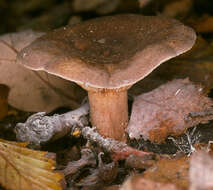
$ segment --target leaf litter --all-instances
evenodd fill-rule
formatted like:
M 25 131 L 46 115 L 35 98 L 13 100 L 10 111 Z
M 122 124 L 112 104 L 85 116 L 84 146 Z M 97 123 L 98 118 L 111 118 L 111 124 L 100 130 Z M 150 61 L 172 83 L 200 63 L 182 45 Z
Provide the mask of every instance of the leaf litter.
M 87 122 L 81 122 L 87 120 L 87 116 L 83 120 L 79 120 L 81 117 L 88 114 L 88 108 L 85 103 L 80 109 L 65 113 L 66 117 L 65 118 L 63 113 L 62 115 L 47 116 L 41 114 L 37 117 L 38 114 L 33 115 L 26 123 L 18 124 L 16 130 L 16 134 L 20 133 L 20 136 L 26 135 L 28 137 L 28 141 L 32 143 L 40 142 L 39 138 L 43 139 L 43 134 L 45 134 L 45 128 L 41 129 L 41 133 L 36 133 L 37 139 L 35 140 L 27 131 L 31 132 L 32 131 L 40 128 L 40 124 L 47 125 L 51 120 L 51 127 L 56 128 L 55 132 L 50 133 L 50 138 L 48 138 L 42 143 L 46 143 L 59 132 L 64 135 L 68 134 L 77 137 L 81 136 L 89 142 L 86 146 L 86 150 L 97 156 L 101 150 L 110 155 L 109 163 L 101 164 L 104 166 L 96 168 L 96 164 L 91 162 L 89 154 L 87 154 L 85 158 L 82 152 L 82 158 L 76 161 L 71 160 L 67 165 L 60 168 L 58 168 L 66 177 L 68 184 L 80 187 L 97 188 L 101 185 L 111 183 L 119 176 L 119 168 L 116 167 L 120 160 L 125 160 L 125 168 L 129 168 L 131 170 L 142 170 L 146 169 L 148 173 L 150 167 L 151 168 L 156 167 L 156 163 L 160 162 L 160 167 L 165 168 L 164 163 L 167 163 L 168 167 L 165 171 L 169 172 L 169 167 L 172 173 L 167 174 L 172 177 L 165 183 L 171 183 L 171 188 L 186 189 L 186 184 L 182 187 L 177 187 L 173 185 L 177 179 L 173 177 L 177 175 L 186 175 L 178 171 L 175 173 L 174 168 L 185 164 L 181 164 L 178 162 L 185 163 L 185 159 L 188 160 L 188 157 L 183 157 L 178 161 L 179 158 L 169 161 L 163 156 L 157 159 L 155 154 L 143 152 L 133 148 L 122 142 L 116 141 L 112 139 L 101 137 L 97 132 L 95 128 L 91 128 L 87 126 Z M 212 102 L 203 93 L 200 86 L 190 82 L 188 79 L 179 79 L 169 83 L 173 90 L 171 95 L 183 93 L 179 98 L 182 101 L 189 100 L 185 97 L 191 97 L 191 92 L 195 93 L 193 97 L 195 98 L 195 107 L 192 101 L 189 105 L 198 109 L 197 112 L 192 112 L 188 111 L 189 116 L 191 125 L 192 126 L 201 122 L 207 122 L 209 119 L 209 112 L 211 118 L 213 114 L 207 110 L 211 108 Z M 152 184 L 152 179 L 143 179 L 146 183 L 150 184 L 152 188 L 160 186 L 164 187 L 164 185 L 160 183 L 165 182 L 162 176 L 162 181 L 158 181 L 156 185 Z M 100 176 L 103 172 L 101 168 L 109 168 L 110 168 L 105 176 L 111 176 L 104 182 Z M 164 103 L 165 104 L 161 109 L 168 111 L 167 106 L 172 104 L 167 97 Z M 87 167 L 91 167 L 86 176 L 79 180 L 79 176 L 84 172 Z M 187 103 L 181 103 L 178 109 L 184 108 L 185 111 Z M 159 175 L 167 175 L 164 170 L 159 174 L 153 174 L 159 178 Z M 94 156 L 93 159 L 98 160 L 98 163 L 102 163 L 100 157 Z M 186 94 L 182 91 L 186 89 L 190 90 Z M 94 145 L 102 149 L 94 150 Z M 184 128 L 184 124 L 181 134 L 188 128 Z M 160 90 L 156 89 L 150 92 L 151 93 Z M 162 100 L 166 96 L 161 94 Z M 26 127 L 31 130 L 22 130 Z M 181 86 L 182 93 L 178 90 Z M 176 108 L 172 105 L 173 110 Z M 29 128 L 33 126 L 33 130 Z M 161 93 L 164 92 L 161 88 Z M 172 101 L 177 102 L 177 99 Z M 182 145 L 185 145 L 184 140 Z M 148 103 L 154 103 L 149 101 L 148 101 Z M 188 180 L 184 178 L 185 182 Z M 196 99 L 195 94 L 198 96 Z M 173 85 L 177 83 L 177 86 Z M 69 130 L 66 130 L 68 126 Z M 173 163 L 177 163 L 177 166 Z M 176 183 L 182 183 L 181 181 Z M 66 122 L 66 125 L 63 123 Z M 158 136 L 159 132 L 157 132 Z M 184 161 L 180 160 L 184 159 Z M 166 86 L 167 84 L 162 87 Z
M 34 190 L 45 189 L 58 190 L 62 189 L 60 182 L 63 178 L 62 174 L 54 172 L 55 164 L 54 160 L 49 159 L 45 156 L 48 152 L 36 151 L 26 148 L 27 143 L 22 143 L 7 141 L 0 139 L 0 184 L 7 189 L 12 190 L 22 189 L 23 190 Z
M 70 130 L 67 137 L 63 137 L 62 143 L 64 148 L 68 143 L 69 147 L 64 149 L 66 163 L 62 162 L 58 162 L 58 155 L 56 156 L 58 166 L 63 165 L 59 170 L 64 170 L 69 164 L 73 170 L 72 163 L 75 167 L 75 162 L 80 163 L 81 167 L 76 169 L 76 171 L 71 174 L 76 177 L 67 180 L 69 184 L 68 186 L 74 189 L 92 189 L 93 184 L 102 186 L 95 189 L 104 188 L 105 184 L 102 180 L 100 183 L 100 175 L 104 173 L 112 177 L 105 185 L 123 183 L 120 179 L 124 179 L 124 176 L 130 175 L 137 172 L 140 174 L 135 177 L 130 177 L 124 184 L 135 184 L 138 188 L 145 187 L 148 189 L 182 189 L 179 182 L 184 179 L 191 186 L 187 186 L 191 189 L 196 190 L 204 187 L 209 189 L 213 188 L 209 184 L 212 175 L 210 170 L 212 163 L 210 153 L 203 152 L 196 155 L 192 152 L 192 158 L 183 156 L 173 158 L 163 155 L 155 154 L 142 159 L 135 154 L 123 157 L 123 152 L 117 154 L 117 158 L 113 160 L 112 155 L 102 148 L 97 146 L 99 142 L 88 140 L 85 141 L 86 138 L 82 135 L 82 129 L 76 125 L 71 133 L 73 137 L 70 137 Z M 141 83 L 136 84 L 130 91 L 132 96 L 138 95 L 142 92 L 149 91 L 166 82 L 175 78 L 183 78 L 188 77 L 194 82 L 199 82 L 210 90 L 213 84 L 212 77 L 213 72 L 212 61 L 212 44 L 200 36 L 199 37 L 196 48 L 182 56 L 174 59 L 158 68 L 148 77 Z M 194 8 L 193 4 L 198 4 L 205 1 L 180 0 L 180 2 L 176 1 L 161 1 L 158 2 L 150 0 L 151 1 L 141 1 L 151 5 L 152 2 L 160 4 L 164 2 L 165 6 L 162 10 L 168 14 L 175 17 L 185 18 L 193 12 Z M 211 16 L 208 15 L 199 20 L 195 16 L 195 24 L 192 23 L 196 30 L 204 33 L 210 33 L 212 25 Z M 84 162 L 79 158 L 80 150 L 86 148 L 94 153 L 96 165 L 83 165 L 90 162 Z M 208 116 L 210 112 L 204 112 L 189 113 L 189 118 L 193 120 L 200 120 L 204 117 Z M 39 105 L 39 111 L 44 111 L 48 112 L 58 107 L 71 104 L 58 104 L 53 108 L 46 107 L 44 102 Z M 14 56 L 4 57 L 0 61 L 8 64 L 14 60 L 18 48 L 14 48 Z M 19 104 L 17 99 L 21 98 L 24 94 L 18 96 L 14 96 L 14 100 L 17 102 L 18 106 L 11 103 L 11 93 L 9 96 L 9 104 L 23 110 L 24 106 Z M 185 177 L 179 170 L 178 166 L 187 165 L 190 159 L 189 174 L 187 178 L 187 169 L 184 169 Z M 49 78 L 41 74 L 44 79 L 45 88 L 52 89 Z M 30 109 L 33 102 L 38 100 L 25 96 L 25 100 L 33 100 L 21 103 L 28 105 Z M 118 161 L 118 168 L 115 167 L 116 173 L 107 169 L 116 165 L 115 161 L 122 157 L 125 161 Z M 179 4 L 188 2 L 193 3 L 188 7 L 174 6 L 175 3 Z M 3 43 L 3 49 L 12 49 L 13 45 L 7 43 Z M 153 174 L 147 175 L 152 177 L 144 178 L 144 170 Z M 57 139 L 52 145 L 56 148 L 61 139 Z M 176 141 L 179 147 L 181 143 L 185 146 L 185 140 Z M 119 189 L 119 186 L 113 185 L 106 189 Z M 82 99 L 80 98 L 77 105 L 71 105 L 72 108 L 77 108 Z M 57 93 L 66 95 L 65 92 L 56 89 Z M 121 189 L 125 186 L 125 190 L 130 190 L 132 187 L 123 185 Z M 104 155 L 99 156 L 100 151 L 105 151 Z M 197 146 L 194 146 L 195 154 L 198 150 Z M 12 89 L 13 85 L 8 85 L 8 79 L 6 84 Z M 159 181 L 153 181 L 156 175 Z M 112 180 L 115 173 L 117 175 L 116 179 Z M 156 147 L 159 144 L 153 143 L 152 145 Z M 96 135 L 94 128 L 91 132 Z M 146 150 L 149 148 L 145 146 L 142 148 Z M 92 186 L 85 186 L 87 182 Z M 32 84 L 28 82 L 25 87 Z M 146 5 L 141 7 L 141 9 L 146 8 Z M 91 129 L 86 128 L 86 133 Z M 16 84 L 14 81 L 14 85 L 19 85 L 22 83 Z M 33 78 L 33 74 L 28 75 Z M 165 166 L 168 171 L 164 171 Z M 208 174 L 209 178 L 203 174 Z M 39 96 L 43 93 L 37 93 Z M 199 130 L 204 126 L 201 125 Z M 121 6 L 125 6 L 124 2 Z M 186 22 L 190 23 L 190 19 Z M 22 41 L 26 38 L 22 37 Z M 212 126 L 210 122 L 209 128 Z M 175 140 L 179 138 L 175 136 Z M 184 153 L 188 154 L 188 150 Z M 106 168 L 107 172 L 102 168 Z M 134 185 L 133 189 L 137 189 Z M 178 164 L 175 166 L 175 161 Z M 74 186 L 79 183 L 79 186 Z M 180 147 L 179 150 L 183 152 Z M 185 163 L 183 160 L 186 158 Z M 180 181 L 177 180 L 178 176 Z M 33 94 L 29 94 L 31 97 Z M 77 97 L 75 95 L 71 97 Z

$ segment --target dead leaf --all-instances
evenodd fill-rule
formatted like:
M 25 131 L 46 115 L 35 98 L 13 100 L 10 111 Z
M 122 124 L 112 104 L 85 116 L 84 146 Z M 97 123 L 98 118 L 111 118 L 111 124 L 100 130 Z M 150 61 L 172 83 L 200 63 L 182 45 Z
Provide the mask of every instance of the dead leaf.
M 53 171 L 55 167 L 55 161 L 51 160 L 46 157 L 45 158 L 46 152 L 32 150 L 25 147 L 27 143 L 21 143 L 11 142 L 0 139 L 0 182 L 1 186 L 2 186 L 8 190 L 15 190 L 19 189 L 24 190 L 61 190 L 62 188 L 59 181 L 63 179 L 62 175 Z
M 173 184 L 169 183 L 162 183 L 154 181 L 147 179 L 144 178 L 143 175 L 135 175 L 130 177 L 124 182 L 124 183 L 120 189 L 121 190 L 143 190 L 141 189 L 148 190 L 157 190 L 155 189 L 162 190 L 180 190 L 182 189 L 178 187 Z
M 9 89 L 6 85 L 0 84 L 0 120 L 2 119 L 7 115 L 8 111 L 8 104 L 7 100 L 8 102 L 8 97 Z
M 187 189 L 189 185 L 188 175 L 189 167 L 189 157 L 185 156 L 183 157 L 170 159 L 164 158 L 158 161 L 155 165 L 144 172 L 144 178 L 150 180 L 157 182 L 166 184 L 168 183 L 177 185 L 179 188 L 183 189 Z
M 133 104 L 131 117 L 128 128 L 129 137 L 139 139 L 141 135 L 146 139 L 159 143 L 163 142 L 167 136 L 172 135 L 176 136 L 186 131 L 187 128 L 194 126 L 200 123 L 206 123 L 213 118 L 213 113 L 209 114 L 207 110 L 212 110 L 213 101 L 204 95 L 203 88 L 200 86 L 194 84 L 187 79 L 180 79 L 178 80 L 174 80 L 165 84 L 150 92 L 141 95 L 136 97 Z M 199 117 L 194 117 L 194 113 L 198 113 Z
M 190 168 L 189 172 L 190 180 L 190 190 L 201 190 L 199 189 L 205 190 L 209 190 L 213 189 L 213 157 L 210 155 L 205 151 L 200 151 L 193 153 L 192 157 L 190 161 Z
M 27 69 L 16 63 L 16 55 L 18 51 L 19 51 L 31 43 L 31 42 L 44 33 L 35 32 L 31 31 L 32 30 L 23 32 L 7 34 L 0 37 L 0 83 L 7 85 L 10 89 L 8 100 L 9 104 L 16 108 L 26 111 L 36 112 L 41 111 L 50 112 L 58 107 L 65 106 L 69 106 L 73 108 L 77 107 L 85 95 L 84 91 L 79 87 L 75 84 L 55 76 L 42 72 L 35 72 Z

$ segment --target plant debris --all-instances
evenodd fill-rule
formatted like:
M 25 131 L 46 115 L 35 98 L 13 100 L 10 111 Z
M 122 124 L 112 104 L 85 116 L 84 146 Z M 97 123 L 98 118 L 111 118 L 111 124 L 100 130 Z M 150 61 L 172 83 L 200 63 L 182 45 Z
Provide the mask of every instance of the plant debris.
M 78 126 L 82 127 L 88 124 L 88 121 L 87 116 L 89 111 L 89 107 L 87 103 L 77 109 L 60 115 L 56 114 L 52 116 L 46 116 L 46 112 L 41 112 L 34 114 L 29 117 L 25 123 L 18 123 L 13 131 L 17 134 L 16 135 L 17 140 L 22 141 L 26 141 L 30 143 L 33 147 L 38 148 L 40 147 L 40 144 L 49 142 L 50 140 L 52 141 L 62 137 L 70 133 L 71 133 L 72 129 Z
M 132 175 L 134 176 L 130 176 L 124 183 L 120 189 L 121 190 L 141 190 L 142 186 L 144 190 L 157 190 L 155 189 L 162 190 L 182 190 L 182 189 L 171 183 L 162 183 L 154 181 L 147 179 L 144 178 L 143 175 Z
M 118 168 L 118 164 L 116 162 L 112 162 L 107 164 L 104 164 L 101 157 L 103 154 L 103 152 L 100 152 L 98 156 L 98 168 L 96 169 L 92 169 L 91 168 L 90 173 L 88 176 L 76 183 L 76 186 L 79 186 L 89 188 L 99 188 L 103 186 L 104 183 L 104 185 L 111 184 L 113 180 L 117 177 Z
M 209 98 L 205 96 L 203 91 L 203 87 L 194 84 L 187 79 L 178 79 L 167 83 L 150 92 L 141 95 L 135 98 L 133 105 L 130 121 L 128 128 L 128 132 L 131 138 L 139 139 L 141 136 L 154 142 L 160 143 L 164 142 L 165 138 L 170 135 L 177 136 L 185 132 L 187 128 L 198 125 L 200 123 L 206 123 L 213 118 L 213 101 Z
M 74 177 L 72 176 L 78 174 L 77 172 L 82 168 L 88 165 L 90 165 L 94 167 L 96 164 L 96 158 L 92 150 L 91 150 L 87 148 L 83 148 L 81 151 L 81 159 L 80 159 L 76 161 L 69 162 L 65 168 L 61 171 L 64 175 L 66 177 Z
M 173 157 L 167 158 L 163 158 L 156 162 L 156 164 L 151 167 L 143 173 L 145 179 L 151 180 L 156 182 L 165 183 L 169 183 L 177 185 L 179 188 L 183 189 L 187 189 L 189 186 L 188 174 L 189 168 L 189 157 L 185 156 L 180 156 L 182 157 L 177 157 L 171 158 Z
M 40 189 L 53 190 L 55 185 L 56 189 L 73 190 L 136 190 L 140 189 L 153 190 L 208 190 L 213 189 L 212 180 L 213 148 L 213 120 L 207 123 L 208 118 L 212 119 L 212 106 L 207 102 L 201 111 L 190 111 L 191 101 L 200 93 L 207 99 L 213 98 L 213 3 L 208 0 L 73 0 L 18 0 L 12 1 L 0 0 L 0 15 L 1 21 L 0 34 L 0 138 L 18 141 L 14 132 L 15 125 L 23 141 L 31 141 L 31 144 L 0 140 L 0 190 L 26 189 L 31 190 L 38 183 Z M 168 61 L 157 68 L 148 76 L 133 86 L 128 91 L 128 96 L 132 98 L 128 100 L 128 114 L 135 112 L 133 98 L 144 93 L 144 96 L 149 96 L 157 87 L 175 79 L 188 78 L 192 81 L 174 90 L 172 95 L 168 90 L 165 94 L 156 90 L 159 94 L 152 98 L 152 102 L 142 101 L 145 109 L 149 104 L 150 110 L 145 111 L 141 108 L 144 115 L 134 113 L 145 118 L 154 118 L 149 123 L 160 123 L 159 119 L 168 119 L 161 126 L 161 130 L 147 124 L 144 130 L 147 136 L 142 132 L 137 134 L 139 139 L 127 139 L 126 143 L 106 138 L 95 128 L 96 124 L 90 123 L 88 118 L 89 110 L 78 108 L 86 94 L 85 90 L 72 83 L 41 72 L 35 73 L 21 67 L 16 63 L 16 55 L 38 37 L 45 33 L 60 27 L 65 28 L 67 24 L 72 25 L 94 18 L 99 18 L 103 15 L 113 15 L 134 13 L 146 16 L 157 15 L 161 17 L 168 16 L 179 20 L 186 25 L 190 26 L 196 31 L 197 37 L 196 43 L 190 51 Z M 179 96 L 191 85 L 196 89 L 202 88 L 201 92 L 196 90 L 190 96 L 189 101 L 182 101 L 182 106 L 174 95 Z M 107 38 L 99 37 L 93 33 L 96 42 L 101 46 L 108 43 Z M 82 38 L 89 35 L 94 28 L 90 26 L 88 32 L 82 31 L 78 47 L 82 48 Z M 123 36 L 118 32 L 117 39 L 113 42 L 120 47 Z M 66 124 L 62 116 L 67 110 L 71 116 Z M 130 23 L 124 32 L 130 30 L 130 37 L 134 33 Z M 109 28 L 101 24 L 100 31 L 106 34 L 105 29 Z M 157 30 L 151 37 L 151 39 L 163 31 Z M 107 52 L 99 55 L 108 60 Z M 177 44 L 172 37 L 172 42 L 165 47 Z M 115 111 L 115 118 L 119 122 L 118 111 Z M 115 67 L 107 64 L 107 69 L 111 70 Z M 151 129 L 152 141 L 149 137 L 148 129 Z M 108 50 L 118 49 L 113 44 Z M 26 146 L 35 148 L 41 151 L 27 149 Z M 112 28 L 118 29 L 122 26 L 119 24 Z M 89 53 L 95 60 L 98 56 Z M 126 48 L 128 52 L 132 52 L 133 48 Z M 158 58 L 157 54 L 153 54 L 153 59 Z M 113 32 L 106 36 L 112 36 L 117 32 Z M 29 182 L 28 186 L 23 187 L 25 182 Z M 117 51 L 115 58 L 121 54 Z M 27 176 L 23 181 L 21 175 Z M 173 129 L 180 127 L 181 131 Z M 135 126 L 134 130 L 141 129 Z M 165 41 L 161 37 L 160 42 Z M 132 43 L 136 49 L 136 44 Z M 98 48 L 96 52 L 102 50 Z M 169 52 L 173 51 L 169 47 Z M 162 101 L 166 105 L 161 105 Z M 39 112 L 33 116 L 34 112 Z M 162 27 L 168 31 L 168 28 Z M 185 40 L 181 41 L 186 44 Z M 100 104 L 104 102 L 100 100 Z
M 4 187 L 9 190 L 15 190 L 19 189 L 24 190 L 41 190 L 45 189 L 52 190 L 62 190 L 62 186 L 61 186 L 60 182 L 63 178 L 63 175 L 54 171 L 55 166 L 55 162 L 45 156 L 47 152 L 36 151 L 28 149 L 24 146 L 28 145 L 25 143 L 21 143 L 11 142 L 0 139 L 0 184 Z
M 190 190 L 194 190 L 205 189 L 205 190 L 213 188 L 213 157 L 207 152 L 203 150 L 201 150 L 199 151 L 194 153 L 191 158 L 190 163 L 190 165 L 189 176 L 191 184 L 190 186 Z
M 105 151 L 111 154 L 113 158 L 114 161 L 123 160 L 127 158 L 128 156 L 132 155 L 136 155 L 140 157 L 143 159 L 147 156 L 151 156 L 151 158 L 153 154 L 151 153 L 138 150 L 127 145 L 126 143 L 109 138 L 105 138 L 98 134 L 98 133 L 95 128 L 85 127 L 84 127 L 81 132 L 83 137 L 93 143 L 95 143 Z

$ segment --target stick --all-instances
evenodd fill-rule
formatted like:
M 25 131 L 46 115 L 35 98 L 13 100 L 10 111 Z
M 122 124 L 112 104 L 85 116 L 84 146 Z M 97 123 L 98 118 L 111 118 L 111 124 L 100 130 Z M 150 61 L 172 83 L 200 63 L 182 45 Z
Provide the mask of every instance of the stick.
M 88 120 L 86 116 L 89 112 L 89 108 L 88 104 L 84 104 L 84 105 L 77 109 L 73 111 L 71 111 L 61 115 L 46 116 L 46 112 L 41 112 L 34 114 L 28 118 L 26 122 L 24 123 L 18 123 L 16 126 L 14 132 L 15 130 L 17 140 L 22 141 L 26 141 L 30 143 L 34 148 L 39 148 L 41 143 L 44 143 L 58 139 L 68 134 L 74 127 L 79 126 L 77 127 L 82 127 L 88 124 Z

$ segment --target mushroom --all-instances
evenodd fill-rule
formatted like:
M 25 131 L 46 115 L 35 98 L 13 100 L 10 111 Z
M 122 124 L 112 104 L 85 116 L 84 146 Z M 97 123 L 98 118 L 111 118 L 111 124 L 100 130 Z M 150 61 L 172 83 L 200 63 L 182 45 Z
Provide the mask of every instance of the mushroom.
M 21 64 L 30 69 L 35 70 L 42 70 L 78 84 L 88 92 L 90 108 L 90 117 L 92 125 L 96 127 L 99 133 L 105 137 L 109 137 L 118 140 L 125 141 L 126 137 L 125 130 L 128 124 L 128 114 L 127 91 L 133 84 L 142 79 L 150 73 L 163 62 L 188 50 L 192 47 L 196 38 L 195 32 L 190 28 L 185 26 L 178 21 L 160 16 L 145 16 L 130 14 L 122 14 L 124 15 L 108 16 L 89 20 L 79 24 L 58 29 L 43 36 L 36 40 L 18 54 L 17 59 Z

